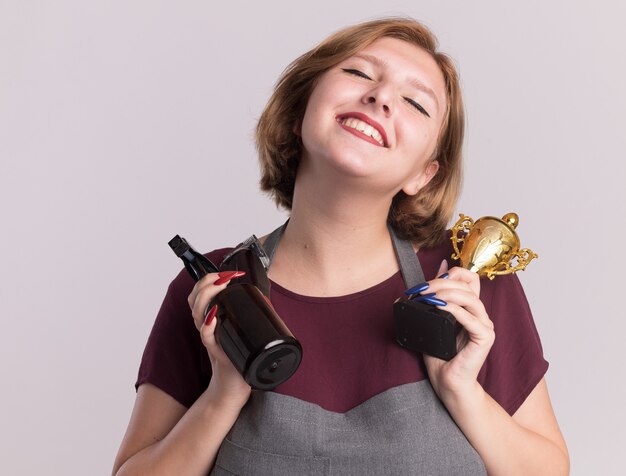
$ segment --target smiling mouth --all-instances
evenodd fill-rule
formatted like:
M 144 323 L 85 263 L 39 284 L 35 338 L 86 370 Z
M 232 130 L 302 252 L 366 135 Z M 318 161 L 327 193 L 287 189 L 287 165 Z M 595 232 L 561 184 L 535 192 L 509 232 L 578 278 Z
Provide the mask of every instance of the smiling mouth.
M 384 130 L 382 127 L 366 116 L 359 113 L 350 113 L 337 116 L 336 120 L 344 129 L 365 140 L 380 147 L 387 147 L 387 143 Z

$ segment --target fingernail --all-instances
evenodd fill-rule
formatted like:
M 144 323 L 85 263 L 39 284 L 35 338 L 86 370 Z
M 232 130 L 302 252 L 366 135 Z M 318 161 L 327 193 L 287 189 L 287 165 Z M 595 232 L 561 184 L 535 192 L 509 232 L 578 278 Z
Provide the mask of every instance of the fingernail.
M 422 298 L 431 298 L 435 296 L 437 294 L 435 293 L 429 293 L 425 294 L 419 295 L 414 298 L 410 299 L 412 300 L 416 300 Z
M 424 296 L 414 299 L 413 300 L 413 301 L 422 302 L 433 305 L 446 306 L 447 302 L 437 298 Z
M 218 276 L 223 277 L 229 276 L 234 277 L 240 277 L 245 275 L 246 273 L 245 271 L 235 270 L 230 270 L 226 271 L 222 271 L 218 273 Z
M 219 273 L 218 274 L 219 278 L 212 284 L 217 285 L 221 285 L 235 278 L 241 277 L 247 274 L 243 271 L 224 271 Z
M 449 275 L 446 271 L 446 273 L 444 273 L 439 276 L 438 275 L 438 279 L 446 279 L 450 276 Z
M 211 307 L 205 318 L 204 325 L 209 325 L 212 321 L 217 313 L 218 307 L 216 304 Z
M 428 288 L 429 287 L 429 283 L 425 282 L 417 285 L 405 291 L 404 292 L 405 295 L 409 295 L 416 294 L 422 292 Z

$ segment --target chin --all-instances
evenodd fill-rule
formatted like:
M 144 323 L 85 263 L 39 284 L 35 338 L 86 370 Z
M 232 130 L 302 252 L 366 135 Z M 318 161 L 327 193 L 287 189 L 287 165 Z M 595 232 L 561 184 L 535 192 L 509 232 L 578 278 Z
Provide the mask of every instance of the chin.
M 368 176 L 373 174 L 380 169 L 383 159 L 371 146 L 367 145 L 367 150 L 362 147 L 355 147 L 352 145 L 342 147 L 338 148 L 329 156 L 329 160 L 337 169 L 342 170 L 351 175 L 362 177 Z
M 339 172 L 347 177 L 359 178 L 363 178 L 375 175 L 381 171 L 381 167 L 386 158 L 383 155 L 383 147 L 379 152 L 376 147 L 363 141 L 355 142 L 350 136 L 347 141 L 345 137 L 334 137 L 332 141 L 321 142 L 321 146 L 314 143 L 308 145 L 306 139 L 304 142 L 304 147 L 307 152 L 306 155 L 311 158 L 311 165 L 318 164 L 324 164 L 329 167 L 318 168 L 318 172 L 322 174 L 329 173 L 331 174 Z

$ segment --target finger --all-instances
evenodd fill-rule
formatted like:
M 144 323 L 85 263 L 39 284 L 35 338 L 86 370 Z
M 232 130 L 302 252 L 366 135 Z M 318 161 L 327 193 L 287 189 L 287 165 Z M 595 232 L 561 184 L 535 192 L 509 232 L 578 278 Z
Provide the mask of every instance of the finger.
M 435 279 L 428 282 L 428 287 L 424 290 L 419 292 L 424 293 L 437 293 L 445 289 L 452 290 L 458 290 L 465 291 L 473 293 L 473 290 L 467 282 L 455 279 L 453 280 L 446 278 L 438 278 L 440 279 Z
M 241 277 L 246 275 L 246 271 L 232 270 L 230 271 L 223 271 L 218 273 L 219 278 L 214 283 L 215 285 L 219 285 L 227 283 L 231 280 L 237 278 Z
M 444 301 L 449 305 L 455 305 L 464 309 L 472 315 L 476 319 L 483 322 L 483 324 L 492 327 L 493 325 L 489 318 L 483 303 L 471 290 L 447 289 L 443 289 L 436 294 L 436 297 Z
M 495 339 L 495 333 L 493 327 L 488 325 L 485 321 L 478 319 L 472 314 L 464 308 L 453 303 L 452 303 L 444 307 L 436 306 L 440 309 L 445 309 L 453 315 L 457 321 L 468 333 L 470 340 L 480 343 L 483 342 L 491 345 Z
M 456 280 L 464 282 L 468 284 L 474 293 L 478 296 L 480 293 L 480 283 L 479 276 L 475 273 L 463 268 L 459 267 L 452 267 L 448 272 L 448 276 L 450 280 Z
M 212 368 L 214 369 L 218 361 L 225 358 L 222 350 L 217 338 L 216 333 L 218 320 L 215 316 L 211 319 L 207 318 L 199 329 L 201 340 L 207 351 Z
M 439 296 L 443 290 L 456 290 L 473 294 L 473 290 L 466 282 L 457 280 L 451 280 L 446 277 L 432 280 L 405 291 L 409 299 L 414 300 L 423 301 L 433 297 L 439 298 Z M 438 304 L 435 301 L 434 304 Z
M 214 305 L 209 311 L 206 316 L 200 328 L 200 332 L 203 343 L 208 348 L 215 346 L 217 343 L 214 335 L 217 323 L 216 315 L 218 310 L 218 306 Z
M 196 283 L 188 297 L 188 303 L 190 308 L 193 308 L 194 303 L 196 300 L 199 291 L 204 288 L 214 283 L 220 276 L 216 273 L 209 273 L 202 278 Z
M 245 276 L 245 271 L 236 271 L 232 270 L 230 271 L 222 271 L 218 273 L 212 273 L 208 274 L 199 280 L 194 287 L 188 298 L 188 303 L 192 309 L 197 297 L 198 293 L 205 288 L 212 285 L 219 286 L 226 285 L 233 279 Z
M 218 309 L 218 305 L 217 304 L 213 304 L 213 306 L 207 311 L 206 316 L 203 323 L 204 326 L 209 326 L 215 318 L 217 314 Z
M 226 288 L 228 282 L 218 286 L 211 283 L 210 284 L 199 289 L 196 294 L 195 299 L 192 305 L 192 314 L 197 328 L 200 329 L 207 315 L 209 303 L 215 298 L 219 292 Z

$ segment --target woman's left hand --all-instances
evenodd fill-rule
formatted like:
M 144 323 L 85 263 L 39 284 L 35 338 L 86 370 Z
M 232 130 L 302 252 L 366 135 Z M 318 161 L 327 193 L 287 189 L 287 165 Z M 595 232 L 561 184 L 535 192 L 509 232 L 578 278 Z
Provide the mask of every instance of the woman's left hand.
M 480 298 L 480 282 L 477 274 L 460 267 L 454 267 L 448 271 L 448 278 L 438 278 L 429 282 L 427 293 L 435 293 L 435 297 L 446 302 L 448 305 L 436 307 L 450 312 L 464 329 L 459 334 L 457 338 L 457 355 L 449 361 L 425 355 L 423 357 L 432 386 L 442 400 L 449 396 L 459 396 L 476 386 L 478 374 L 483 365 L 495 339 L 494 325 L 490 319 Z M 446 272 L 447 264 L 444 260 L 437 276 Z

